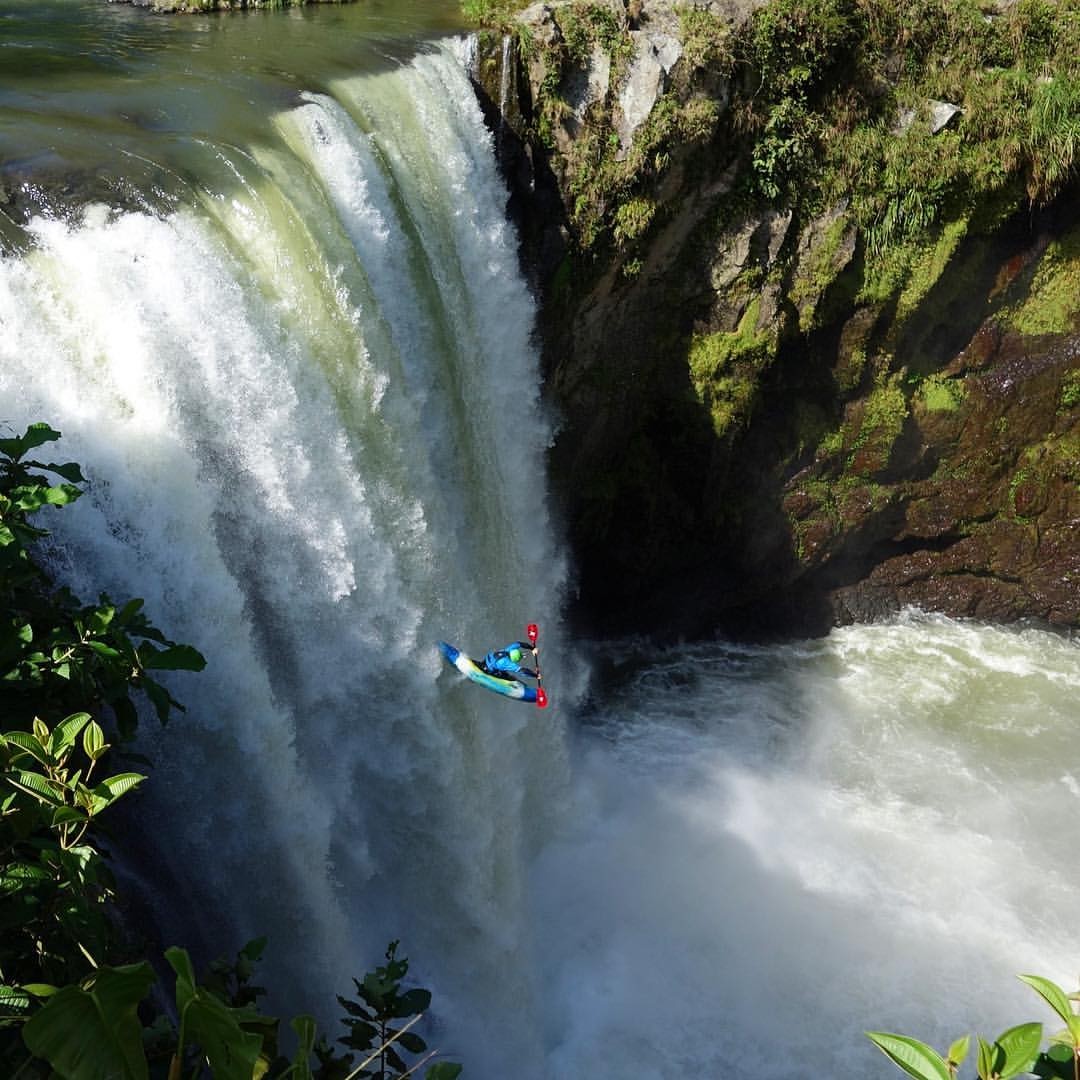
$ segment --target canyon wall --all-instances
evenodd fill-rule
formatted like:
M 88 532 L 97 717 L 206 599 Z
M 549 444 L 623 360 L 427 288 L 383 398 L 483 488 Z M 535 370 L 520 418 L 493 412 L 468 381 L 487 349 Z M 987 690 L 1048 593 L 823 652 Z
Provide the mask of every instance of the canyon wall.
M 838 2 L 701 3 L 552 1 L 535 5 L 481 37 L 474 78 L 510 185 L 526 265 L 543 308 L 540 327 L 549 397 L 560 415 L 551 471 L 577 566 L 576 620 L 587 632 L 768 635 L 819 632 L 836 623 L 871 619 L 910 604 L 952 615 L 1073 627 L 1080 616 L 1080 356 L 1080 229 L 1065 106 L 1076 80 L 1054 45 L 1032 55 L 1034 29 L 1009 5 L 987 6 L 971 21 L 936 24 L 933 6 L 848 5 Z

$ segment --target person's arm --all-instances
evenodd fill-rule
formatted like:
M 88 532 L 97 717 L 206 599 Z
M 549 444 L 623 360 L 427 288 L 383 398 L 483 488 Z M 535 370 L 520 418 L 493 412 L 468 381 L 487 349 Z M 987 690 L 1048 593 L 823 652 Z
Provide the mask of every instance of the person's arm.
M 532 653 L 535 662 L 537 658 L 537 650 L 535 646 L 529 643 L 519 641 L 516 645 L 523 650 Z M 539 674 L 538 670 L 530 669 L 519 665 L 519 673 L 534 679 L 539 679 Z

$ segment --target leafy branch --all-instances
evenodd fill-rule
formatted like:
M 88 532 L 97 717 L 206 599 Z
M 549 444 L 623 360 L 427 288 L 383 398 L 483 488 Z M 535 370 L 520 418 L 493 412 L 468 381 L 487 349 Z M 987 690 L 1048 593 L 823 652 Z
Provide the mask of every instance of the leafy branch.
M 1072 1004 L 1080 995 L 1068 995 L 1051 980 L 1036 975 L 1020 975 L 1020 979 L 1033 988 L 1065 1023 L 1064 1030 L 1050 1036 L 1047 1050 L 1042 1050 L 1043 1028 L 1039 1022 L 1024 1023 L 1008 1029 L 991 1042 L 977 1035 L 976 1074 L 980 1080 L 1009 1080 L 1020 1075 L 1033 1075 L 1050 1080 L 1080 1080 L 1080 1016 L 1076 1015 Z M 944 1057 L 927 1044 L 908 1036 L 884 1032 L 866 1032 L 867 1036 L 896 1065 L 915 1080 L 955 1080 L 971 1046 L 970 1036 L 964 1036 L 953 1043 Z

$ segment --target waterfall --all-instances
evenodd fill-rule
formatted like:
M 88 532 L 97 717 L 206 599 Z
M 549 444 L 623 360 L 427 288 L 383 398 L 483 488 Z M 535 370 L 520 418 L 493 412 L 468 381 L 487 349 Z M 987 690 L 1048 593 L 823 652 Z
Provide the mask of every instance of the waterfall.
M 46 131 L 70 122 L 71 154 L 106 145 L 92 172 L 118 199 L 71 212 L 35 191 L 42 212 L 25 226 L 0 218 L 0 420 L 15 432 L 40 419 L 63 431 L 54 456 L 83 464 L 88 492 L 69 508 L 41 511 L 52 570 L 84 599 L 142 597 L 156 626 L 207 655 L 207 670 L 167 679 L 187 710 L 164 729 L 144 715 L 137 748 L 156 762 L 149 783 L 120 805 L 115 853 L 128 883 L 152 908 L 164 939 L 211 959 L 267 935 L 261 978 L 274 1013 L 316 1012 L 328 1040 L 341 1033 L 334 996 L 377 963 L 393 937 L 435 999 L 426 1035 L 474 1080 L 671 1080 L 712 1076 L 868 1080 L 898 1075 L 861 1034 L 869 1027 L 902 1031 L 936 1043 L 1050 1016 L 1013 975 L 1032 971 L 1075 989 L 1075 902 L 1080 876 L 1070 842 L 1080 791 L 1074 748 L 1080 653 L 1070 639 L 907 614 L 887 625 L 841 629 L 823 640 L 767 647 L 568 642 L 558 626 L 566 569 L 546 501 L 543 460 L 557 421 L 542 406 L 531 299 L 520 277 L 490 143 L 466 75 L 463 43 L 446 44 L 401 63 L 380 53 L 376 72 L 315 82 L 282 63 L 353 72 L 354 56 L 327 46 L 364 4 L 302 18 L 311 39 L 277 19 L 130 23 L 168 48 L 123 47 L 110 61 L 133 77 L 107 83 L 83 129 L 65 109 L 69 70 L 51 86 L 56 117 L 38 99 L 43 80 L 22 86 L 24 112 Z M 540 622 L 552 705 L 543 713 L 463 682 L 436 652 L 439 638 L 475 652 L 520 636 L 527 621 Z M 227 81 L 234 41 L 248 49 L 257 31 L 272 79 Z M 601 659 L 588 699 L 578 693 L 578 651 Z M 189 77 L 199 59 L 224 82 Z
M 208 656 L 204 674 L 172 678 L 170 689 L 188 708 L 165 729 L 144 717 L 138 746 L 156 765 L 125 826 L 165 932 L 208 954 L 231 953 L 251 937 L 266 933 L 271 1005 L 337 1016 L 332 997 L 380 960 L 387 941 L 398 937 L 417 977 L 433 990 L 455 1048 L 491 1074 L 542 1057 L 525 1024 L 491 1045 L 490 1014 L 534 1011 L 536 991 L 521 955 L 529 913 L 525 868 L 555 816 L 567 778 L 559 705 L 542 712 L 483 693 L 449 670 L 435 648 L 440 637 L 474 653 L 523 635 L 526 620 L 540 622 L 545 645 L 556 645 L 563 570 L 548 520 L 542 464 L 552 425 L 540 404 L 533 303 L 522 281 L 488 136 L 455 47 L 449 44 L 386 72 L 332 82 L 328 93 L 306 93 L 276 118 L 272 140 L 206 147 L 213 168 L 188 180 L 174 209 L 164 215 L 92 205 L 75 220 L 45 214 L 28 224 L 23 252 L 0 259 L 0 397 L 11 428 L 44 419 L 62 431 L 61 453 L 85 466 L 87 495 L 49 520 L 54 570 L 84 598 L 142 596 L 156 625 Z M 546 671 L 558 701 L 559 667 Z

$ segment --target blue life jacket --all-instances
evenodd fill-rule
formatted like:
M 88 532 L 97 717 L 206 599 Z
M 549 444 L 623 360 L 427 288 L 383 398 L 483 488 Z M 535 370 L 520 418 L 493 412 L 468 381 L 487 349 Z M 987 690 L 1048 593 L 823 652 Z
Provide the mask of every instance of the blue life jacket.
M 517 643 L 512 643 L 503 649 L 489 652 L 484 659 L 484 666 L 489 671 L 504 671 L 512 673 L 521 672 L 521 664 L 512 660 L 509 654 L 510 648 L 521 648 Z

